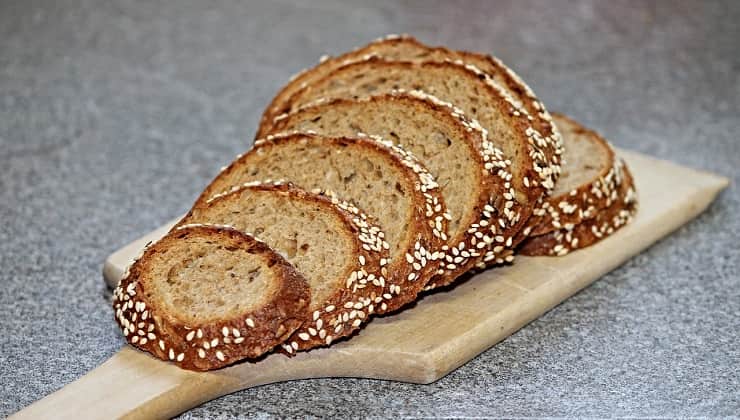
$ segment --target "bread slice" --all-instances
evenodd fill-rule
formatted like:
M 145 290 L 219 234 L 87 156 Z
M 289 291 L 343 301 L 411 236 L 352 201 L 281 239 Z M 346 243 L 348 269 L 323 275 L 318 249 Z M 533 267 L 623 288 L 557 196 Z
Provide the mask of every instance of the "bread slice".
M 498 258 L 502 263 L 507 257 L 493 254 L 493 238 L 485 227 L 496 221 L 496 201 L 505 192 L 504 187 L 509 177 L 501 151 L 495 148 L 477 121 L 467 119 L 459 109 L 420 92 L 383 94 L 358 100 L 337 99 L 315 103 L 280 118 L 272 128 L 276 131 L 311 131 L 330 136 L 356 136 L 362 132 L 391 140 L 418 158 L 437 180 L 450 217 L 448 242 L 443 248 L 446 254 L 440 266 L 443 271 L 432 280 L 433 284 L 441 285 L 448 284 L 475 265 L 480 260 Z
M 280 91 L 266 110 L 261 123 L 260 135 L 266 132 L 275 117 L 290 110 L 290 99 L 293 94 L 321 79 L 340 67 L 349 63 L 363 60 L 371 56 L 377 56 L 389 60 L 414 61 L 461 61 L 474 66 L 492 79 L 501 88 L 503 93 L 516 105 L 517 109 L 531 120 L 533 129 L 537 132 L 535 147 L 542 152 L 542 160 L 537 163 L 557 173 L 561 161 L 562 141 L 550 115 L 543 104 L 536 96 L 530 87 L 512 70 L 494 56 L 464 51 L 457 51 L 442 47 L 433 47 L 425 45 L 409 35 L 391 35 L 374 41 L 365 46 L 333 58 L 326 59 L 313 68 L 297 76 Z
M 389 61 L 374 57 L 367 60 L 353 63 L 341 67 L 322 79 L 295 93 L 290 100 L 292 110 L 319 98 L 360 98 L 400 89 L 410 89 L 421 90 L 442 100 L 456 105 L 469 117 L 477 120 L 488 133 L 489 138 L 502 151 L 512 177 L 496 208 L 501 215 L 496 224 L 490 224 L 492 237 L 502 239 L 502 244 L 513 243 L 512 236 L 521 229 L 537 201 L 553 183 L 555 174 L 548 168 L 537 165 L 539 153 L 531 147 L 536 143 L 536 133 L 525 116 L 510 102 L 496 85 L 486 76 L 472 67 L 449 62 L 411 62 Z
M 132 265 L 113 293 L 113 305 L 117 321 L 129 343 L 164 360 L 169 360 L 186 369 L 205 370 L 219 368 L 243 359 L 258 357 L 283 342 L 302 325 L 308 314 L 309 290 L 307 281 L 282 257 L 263 243 L 250 236 L 226 227 L 192 226 L 174 230 L 158 242 L 148 247 L 141 258 Z
M 580 249 L 595 244 L 612 234 L 631 221 L 638 208 L 637 196 L 632 175 L 627 167 L 621 160 L 617 159 L 620 163 L 616 166 L 621 173 L 622 181 L 617 198 L 607 207 L 598 211 L 594 217 L 586 219 L 575 225 L 570 225 L 543 235 L 531 237 L 524 241 L 519 250 L 519 254 L 531 256 L 563 256 L 574 250 Z
M 307 192 L 289 184 L 265 183 L 256 182 L 241 186 L 208 202 L 200 202 L 179 222 L 178 226 L 196 223 L 210 223 L 227 224 L 256 236 L 282 254 L 308 281 L 311 293 L 309 316 L 301 328 L 294 332 L 282 346 L 287 353 L 330 344 L 334 340 L 351 334 L 379 308 L 394 297 L 397 291 L 385 278 L 389 247 L 382 231 L 354 206 L 328 197 Z
M 525 236 L 538 236 L 580 223 L 584 220 L 595 217 L 598 212 L 610 206 L 617 198 L 622 181 L 622 171 L 617 167 L 622 163 L 616 157 L 611 145 L 597 133 L 584 127 L 575 121 L 561 114 L 554 114 L 554 120 L 562 134 L 565 147 L 565 162 L 562 167 L 562 174 L 550 196 L 543 199 L 534 211 L 526 227 L 521 233 Z
M 395 291 L 394 298 L 384 302 L 375 311 L 382 313 L 396 309 L 414 300 L 417 294 L 438 270 L 437 260 L 442 256 L 442 247 L 447 241 L 447 216 L 444 201 L 434 177 L 409 153 L 398 147 L 374 137 L 356 138 L 326 137 L 313 134 L 294 133 L 271 137 L 267 140 L 256 141 L 253 149 L 236 160 L 216 177 L 206 189 L 198 201 L 203 202 L 235 185 L 262 179 L 280 179 L 290 181 L 307 190 L 324 190 L 354 204 L 375 219 L 386 235 L 385 239 L 390 246 L 390 259 L 385 277 L 391 289 Z

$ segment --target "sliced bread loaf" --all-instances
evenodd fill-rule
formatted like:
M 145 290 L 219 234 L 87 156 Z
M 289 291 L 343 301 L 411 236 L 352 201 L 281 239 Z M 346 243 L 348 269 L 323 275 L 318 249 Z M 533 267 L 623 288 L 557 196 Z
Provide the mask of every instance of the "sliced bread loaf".
M 291 109 L 297 108 L 319 98 L 360 98 L 401 89 L 421 90 L 442 100 L 456 105 L 469 117 L 478 121 L 487 132 L 489 139 L 502 151 L 510 170 L 511 177 L 504 193 L 499 199 L 503 225 L 492 225 L 494 237 L 503 239 L 502 244 L 513 243 L 513 235 L 521 229 L 537 201 L 554 183 L 554 174 L 550 168 L 538 166 L 540 152 L 534 149 L 536 133 L 532 128 L 528 120 L 487 76 L 471 67 L 449 62 L 413 62 L 387 61 L 374 56 L 364 61 L 352 63 L 341 67 L 320 80 L 295 93 L 290 100 Z
M 278 254 L 263 243 L 233 229 L 213 226 L 193 226 L 174 230 L 152 246 L 132 265 L 113 293 L 113 305 L 117 321 L 129 343 L 164 360 L 169 360 L 187 369 L 204 370 L 219 368 L 243 359 L 258 357 L 283 342 L 300 327 L 308 316 L 309 290 L 307 280 Z
M 562 167 L 562 174 L 550 196 L 542 199 L 522 232 L 524 237 L 541 235 L 581 223 L 581 221 L 595 217 L 599 211 L 610 206 L 617 198 L 622 181 L 621 161 L 615 157 L 615 153 L 609 143 L 597 133 L 584 127 L 575 121 L 561 114 L 554 114 L 554 120 L 562 134 L 565 147 L 565 161 Z
M 359 100 L 336 99 L 313 104 L 281 117 L 272 128 L 277 132 L 294 130 L 306 132 L 311 131 L 330 136 L 356 136 L 362 132 L 391 140 L 418 158 L 437 180 L 450 216 L 448 241 L 444 248 L 445 258 L 441 263 L 442 273 L 435 276 L 431 283 L 441 285 L 448 284 L 475 265 L 478 260 L 498 258 L 502 262 L 509 257 L 493 252 L 495 240 L 486 226 L 497 222 L 504 208 L 496 208 L 498 199 L 505 193 L 504 185 L 508 182 L 509 174 L 501 151 L 495 148 L 480 125 L 464 116 L 462 111 L 420 92 L 384 94 Z
M 581 220 L 577 225 L 569 224 L 560 229 L 542 235 L 530 237 L 524 241 L 518 251 L 521 255 L 536 256 L 563 256 L 574 250 L 580 249 L 594 244 L 607 237 L 631 221 L 638 208 L 637 196 L 632 175 L 627 167 L 621 160 L 617 159 L 618 163 L 616 167 L 622 180 L 616 198 L 611 200 L 611 204 L 607 207 L 596 211 L 593 217 Z
M 242 231 L 251 233 L 281 253 L 309 282 L 311 299 L 308 309 L 309 316 L 301 328 L 294 332 L 282 347 L 287 353 L 329 344 L 334 340 L 351 334 L 379 308 L 394 297 L 395 289 L 383 279 L 389 255 L 382 231 L 354 206 L 320 195 L 306 192 L 289 184 L 271 184 L 251 183 L 237 188 L 210 201 L 198 203 L 177 226 L 195 223 L 211 223 L 228 224 Z
M 380 313 L 394 310 L 414 300 L 417 294 L 438 270 L 437 260 L 442 256 L 442 248 L 448 240 L 446 207 L 436 181 L 412 155 L 398 147 L 373 137 L 357 138 L 326 137 L 313 134 L 294 133 L 271 137 L 267 140 L 257 140 L 252 150 L 240 157 L 218 175 L 205 190 L 198 202 L 203 202 L 222 192 L 246 182 L 264 179 L 278 179 L 290 181 L 307 190 L 321 190 L 353 203 L 375 219 L 385 234 L 385 241 L 389 244 L 390 258 L 384 277 L 395 296 L 375 308 Z
M 280 91 L 266 110 L 261 125 L 270 127 L 274 118 L 290 109 L 290 99 L 293 94 L 305 87 L 319 80 L 338 68 L 349 63 L 363 60 L 371 56 L 378 56 L 388 60 L 415 61 L 460 61 L 466 64 L 471 64 L 491 78 L 517 107 L 519 111 L 527 116 L 538 135 L 534 136 L 535 146 L 542 151 L 542 160 L 538 162 L 540 166 L 549 168 L 556 173 L 561 162 L 562 144 L 560 136 L 545 106 L 536 96 L 530 87 L 513 71 L 497 58 L 490 55 L 454 50 L 443 47 L 433 47 L 425 45 L 409 35 L 392 35 L 375 41 L 365 46 L 336 57 L 326 59 L 311 69 L 297 76 Z M 266 132 L 266 128 L 261 128 L 260 133 Z

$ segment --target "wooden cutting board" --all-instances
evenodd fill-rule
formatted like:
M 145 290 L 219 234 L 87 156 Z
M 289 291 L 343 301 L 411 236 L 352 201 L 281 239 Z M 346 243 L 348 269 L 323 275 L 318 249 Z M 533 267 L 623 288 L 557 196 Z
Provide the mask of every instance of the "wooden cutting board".
M 396 315 L 377 318 L 352 339 L 290 358 L 275 353 L 257 362 L 246 362 L 208 373 L 197 373 L 183 370 L 127 346 L 103 364 L 80 379 L 17 413 L 13 418 L 102 418 L 126 417 L 135 418 L 170 417 L 211 399 L 249 387 L 287 380 L 324 377 L 359 377 L 385 379 L 417 383 L 432 383 L 503 339 L 701 213 L 729 183 L 728 179 L 625 151 L 621 153 L 633 171 L 640 200 L 640 209 L 634 221 L 615 235 L 592 247 L 559 258 L 543 257 L 534 258 L 518 257 L 514 265 L 490 270 L 471 277 L 450 290 L 429 294 L 412 307 Z M 114 253 L 105 262 L 104 273 L 107 283 L 113 285 L 118 281 L 125 267 L 147 242 L 161 237 L 170 226 L 164 226 Z

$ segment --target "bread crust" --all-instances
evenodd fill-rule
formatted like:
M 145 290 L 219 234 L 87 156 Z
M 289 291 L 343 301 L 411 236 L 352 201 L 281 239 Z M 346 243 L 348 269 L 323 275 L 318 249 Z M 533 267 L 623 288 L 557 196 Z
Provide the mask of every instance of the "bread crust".
M 572 251 L 590 246 L 609 236 L 630 222 L 638 209 L 638 201 L 633 178 L 627 166 L 618 158 L 621 163 L 618 165 L 623 181 L 620 187 L 618 197 L 607 207 L 602 209 L 594 216 L 579 223 L 538 236 L 530 237 L 521 244 L 519 251 L 520 255 L 535 256 L 564 256 Z
M 445 252 L 444 259 L 440 263 L 440 271 L 429 282 L 427 286 L 440 286 L 449 284 L 473 267 L 480 260 L 493 254 L 493 237 L 487 234 L 489 223 L 496 223 L 496 216 L 504 211 L 500 208 L 496 210 L 496 198 L 502 196 L 505 191 L 504 186 L 510 176 L 502 152 L 496 148 L 488 138 L 486 132 L 477 121 L 470 119 L 464 115 L 463 111 L 430 95 L 417 91 L 398 91 L 393 93 L 383 94 L 355 100 L 338 98 L 320 100 L 277 118 L 272 130 L 279 132 L 294 129 L 299 123 L 310 120 L 332 108 L 361 107 L 363 114 L 391 108 L 388 104 L 403 105 L 404 123 L 412 124 L 416 113 L 427 113 L 433 115 L 433 119 L 456 134 L 456 138 L 468 148 L 470 157 L 474 162 L 476 178 L 468 187 L 473 189 L 477 198 L 471 208 L 466 219 L 461 221 L 461 226 L 467 227 L 456 234 L 450 233 L 449 241 L 441 248 Z M 398 142 L 403 148 L 403 139 Z M 502 262 L 507 257 L 500 257 Z
M 606 163 L 600 170 L 596 177 L 566 193 L 548 197 L 543 197 L 522 231 L 517 244 L 528 237 L 540 236 L 575 225 L 594 217 L 601 211 L 611 206 L 618 198 L 623 181 L 622 161 L 617 158 L 610 143 L 596 132 L 585 127 L 576 121 L 562 114 L 553 113 L 554 119 L 561 126 L 567 126 L 579 136 L 584 139 L 599 145 L 606 153 Z
M 449 216 L 442 195 L 434 178 L 414 156 L 401 148 L 376 136 L 368 136 L 355 138 L 341 137 L 327 137 L 309 133 L 283 133 L 255 141 L 253 149 L 240 156 L 220 173 L 209 185 L 201 195 L 196 203 L 196 207 L 208 202 L 215 196 L 233 187 L 234 182 L 228 180 L 239 178 L 239 174 L 251 166 L 250 162 L 269 149 L 293 142 L 299 141 L 328 143 L 338 148 L 356 147 L 369 153 L 382 154 L 388 163 L 396 168 L 403 176 L 407 191 L 413 191 L 411 215 L 408 225 L 407 243 L 403 253 L 389 263 L 384 276 L 392 293 L 393 298 L 385 300 L 374 309 L 378 314 L 393 311 L 415 300 L 416 296 L 438 271 L 438 261 L 444 258 L 443 248 L 447 240 L 447 225 Z M 339 195 L 336 191 L 312 190 L 339 200 L 352 199 Z M 288 179 L 297 185 L 303 187 L 298 180 Z
M 113 305 L 116 321 L 122 330 L 127 342 L 163 360 L 172 362 L 185 369 L 201 371 L 220 368 L 244 359 L 259 357 L 287 339 L 289 335 L 300 327 L 306 317 L 310 293 L 306 279 L 276 252 L 259 240 L 227 226 L 183 226 L 173 230 L 158 242 L 146 248 L 142 256 L 133 263 L 113 293 Z M 257 309 L 243 313 L 237 317 L 194 325 L 189 325 L 161 308 L 155 306 L 148 297 L 147 271 L 153 255 L 179 243 L 189 237 L 203 237 L 227 246 L 237 247 L 250 253 L 262 256 L 280 283 L 267 303 Z
M 290 109 L 286 109 L 286 104 L 292 95 L 312 82 L 323 76 L 328 72 L 344 65 L 360 59 L 367 58 L 373 55 L 369 52 L 364 52 L 368 46 L 381 41 L 398 37 L 398 35 L 390 35 L 385 37 L 377 39 L 367 46 L 357 48 L 349 52 L 336 57 L 325 55 L 321 57 L 316 65 L 310 68 L 306 68 L 293 75 L 270 102 L 263 112 L 260 120 L 255 138 L 262 138 L 266 136 L 270 130 L 274 118 L 280 115 L 290 111 Z
M 342 287 L 316 309 L 309 313 L 302 326 L 291 335 L 280 347 L 288 354 L 293 354 L 298 351 L 329 345 L 333 340 L 353 334 L 365 322 L 385 303 L 394 299 L 396 294 L 389 281 L 384 280 L 389 257 L 389 245 L 383 239 L 384 235 L 381 229 L 366 215 L 353 205 L 333 197 L 306 191 L 290 183 L 272 182 L 249 182 L 218 195 L 211 200 L 201 201 L 179 222 L 178 226 L 207 218 L 208 209 L 218 205 L 219 201 L 230 200 L 239 200 L 242 192 L 249 190 L 261 191 L 285 196 L 290 200 L 298 200 L 308 202 L 320 207 L 323 211 L 335 213 L 343 223 L 341 227 L 353 241 L 352 265 L 342 276 Z

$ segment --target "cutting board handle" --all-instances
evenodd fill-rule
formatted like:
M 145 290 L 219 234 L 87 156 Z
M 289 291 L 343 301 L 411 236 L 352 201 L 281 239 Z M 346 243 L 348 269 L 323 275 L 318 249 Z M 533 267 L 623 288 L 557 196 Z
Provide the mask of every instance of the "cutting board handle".
M 130 347 L 126 346 L 104 363 L 81 378 L 13 415 L 11 419 L 32 419 L 47 418 L 77 420 L 81 418 L 96 419 L 126 418 L 131 419 L 170 418 L 202 403 L 230 393 L 256 386 L 289 380 L 335 376 L 372 377 L 382 376 L 391 379 L 409 380 L 408 375 L 396 377 L 398 369 L 394 362 L 399 357 L 391 357 L 388 363 L 379 362 L 371 365 L 376 370 L 365 371 L 357 368 L 359 360 L 372 360 L 372 356 L 361 349 L 349 352 L 338 349 L 318 349 L 291 357 L 280 354 L 272 354 L 258 361 L 245 361 L 226 368 L 208 372 L 197 372 L 185 370 Z M 403 363 L 420 372 L 411 360 Z
M 190 408 L 240 388 L 239 380 L 222 375 L 210 373 L 196 373 L 180 369 L 175 366 L 158 360 L 144 353 L 125 347 L 101 365 L 76 381 L 25 408 L 11 417 L 13 419 L 37 419 L 44 418 L 67 419 L 94 418 L 106 419 L 117 418 L 170 418 Z

